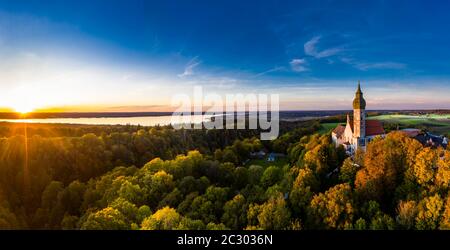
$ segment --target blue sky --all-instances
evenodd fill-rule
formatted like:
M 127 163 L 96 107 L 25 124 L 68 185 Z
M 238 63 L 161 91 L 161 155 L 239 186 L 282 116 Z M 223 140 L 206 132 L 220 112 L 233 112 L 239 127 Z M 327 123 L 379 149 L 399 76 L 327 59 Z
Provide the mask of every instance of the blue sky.
M 279 93 L 282 109 L 349 109 L 357 81 L 361 81 L 370 109 L 450 108 L 450 19 L 448 2 L 408 1 L 157 1 L 0 1 L 0 67 L 4 69 L 0 73 L 1 107 L 14 107 L 19 102 L 26 102 L 34 108 L 60 108 L 68 110 L 144 111 L 169 109 L 171 96 L 177 92 L 191 92 L 194 85 L 203 85 L 206 91 L 224 93 Z

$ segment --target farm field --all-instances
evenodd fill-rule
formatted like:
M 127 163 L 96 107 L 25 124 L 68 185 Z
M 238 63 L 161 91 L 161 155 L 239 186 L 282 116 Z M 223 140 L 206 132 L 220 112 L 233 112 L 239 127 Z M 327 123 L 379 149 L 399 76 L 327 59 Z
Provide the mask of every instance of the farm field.
M 367 119 L 372 120 L 379 120 L 384 123 L 385 127 L 386 128 L 390 127 L 391 129 L 397 125 L 401 128 L 417 128 L 427 130 L 433 133 L 440 135 L 446 135 L 450 134 L 450 115 L 438 115 L 434 114 L 424 115 L 417 115 L 398 114 L 394 115 L 382 115 L 370 117 Z M 318 132 L 321 134 L 325 134 L 331 132 L 339 123 L 322 123 L 321 128 Z
M 401 128 L 408 127 L 418 128 L 427 130 L 433 133 L 440 134 L 450 134 L 450 115 L 438 115 L 434 114 L 424 115 L 408 115 L 383 115 L 371 117 L 368 119 L 373 119 L 382 121 L 383 123 L 390 124 L 398 124 Z

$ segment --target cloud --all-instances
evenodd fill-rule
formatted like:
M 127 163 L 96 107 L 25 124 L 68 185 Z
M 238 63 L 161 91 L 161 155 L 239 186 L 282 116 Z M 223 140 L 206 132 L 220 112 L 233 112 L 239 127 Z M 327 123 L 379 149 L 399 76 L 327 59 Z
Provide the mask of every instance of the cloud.
M 219 89 L 232 89 L 239 85 L 243 83 L 243 80 L 225 76 L 217 76 L 205 74 L 198 77 L 193 78 L 189 80 L 183 80 L 182 83 L 183 84 L 187 86 L 191 86 L 191 87 L 200 85 L 201 86 L 206 87 L 210 87 L 216 90 Z
M 341 61 L 347 64 L 352 64 L 356 61 L 352 58 L 348 57 L 344 57 L 340 58 Z
M 359 69 L 363 71 L 366 71 L 370 69 L 402 69 L 406 68 L 406 65 L 402 63 L 392 62 L 378 62 L 376 63 L 358 63 L 354 65 L 357 69 Z
M 386 62 L 361 62 L 356 60 L 356 59 L 349 57 L 343 57 L 339 59 L 345 63 L 351 65 L 357 69 L 361 70 L 362 71 L 366 71 L 372 69 L 402 69 L 406 68 L 407 65 L 403 63 L 393 62 L 388 61 Z
M 277 66 L 277 67 L 272 68 L 268 70 L 262 72 L 255 75 L 254 77 L 258 77 L 269 73 L 275 72 L 286 71 L 286 68 L 281 66 Z
M 198 56 L 196 56 L 188 62 L 183 73 L 177 76 L 181 78 L 194 75 L 194 68 L 198 66 L 198 65 L 202 63 L 198 60 Z
M 321 36 L 316 36 L 304 44 L 304 51 L 306 55 L 311 56 L 312 56 L 319 59 L 329 57 L 337 54 L 341 52 L 342 50 L 343 49 L 337 48 L 333 48 L 327 49 L 320 51 L 317 50 L 317 45 L 319 42 L 321 38 Z
M 314 37 L 310 40 L 304 44 L 304 51 L 306 55 L 315 56 L 317 54 L 316 45 L 319 41 L 321 37 L 319 36 L 315 36 L 317 37 Z
M 306 59 L 292 59 L 290 63 L 290 65 L 293 71 L 298 72 L 302 72 L 310 70 L 306 67 L 307 63 Z
M 337 54 L 342 51 L 342 49 L 336 48 L 330 48 L 332 49 L 328 49 L 320 52 L 314 57 L 319 58 L 324 58 L 332 56 Z

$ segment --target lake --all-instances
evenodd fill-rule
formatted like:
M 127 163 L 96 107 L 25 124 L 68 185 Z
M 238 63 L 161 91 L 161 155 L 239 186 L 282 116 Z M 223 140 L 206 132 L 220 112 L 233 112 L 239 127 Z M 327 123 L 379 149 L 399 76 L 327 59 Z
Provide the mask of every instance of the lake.
M 0 122 L 30 123 L 51 123 L 74 124 L 99 125 L 132 125 L 151 126 L 162 125 L 160 126 L 168 125 L 172 124 L 172 120 L 174 124 L 185 123 L 199 123 L 204 122 L 210 120 L 211 116 L 205 115 L 192 115 L 189 120 L 188 117 L 165 115 L 167 116 L 150 116 L 128 117 L 100 117 L 78 118 L 47 118 L 25 119 L 0 119 Z
M 99 125 L 130 125 L 153 126 L 159 125 L 163 126 L 172 124 L 172 115 L 168 112 L 164 112 L 159 114 L 156 112 L 141 112 L 105 113 L 99 112 L 97 113 L 32 113 L 26 114 L 25 118 L 20 118 L 21 115 L 14 113 L 0 113 L 0 122 L 29 123 L 45 123 L 68 124 Z M 345 111 L 279 111 L 280 120 L 287 121 L 303 121 L 323 117 L 331 116 L 345 113 Z M 190 121 L 182 120 L 182 116 L 175 116 L 175 124 L 184 123 L 198 123 L 210 121 L 212 115 L 208 115 L 192 115 Z M 243 113 L 238 113 L 238 116 L 242 116 Z

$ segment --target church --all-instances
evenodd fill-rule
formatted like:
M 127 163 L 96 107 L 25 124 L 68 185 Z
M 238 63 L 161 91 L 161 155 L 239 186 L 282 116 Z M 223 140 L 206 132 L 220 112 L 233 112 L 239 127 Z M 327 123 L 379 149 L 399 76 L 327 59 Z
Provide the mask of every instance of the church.
M 377 136 L 385 137 L 385 132 L 383 126 L 381 122 L 377 120 L 366 120 L 366 103 L 363 97 L 363 94 L 361 90 L 360 84 L 358 81 L 358 86 L 355 98 L 353 102 L 353 118 L 347 113 L 347 121 L 345 126 L 339 124 L 332 132 L 332 139 L 336 146 L 343 145 L 347 152 L 352 154 L 358 149 L 365 150 L 367 144 Z

